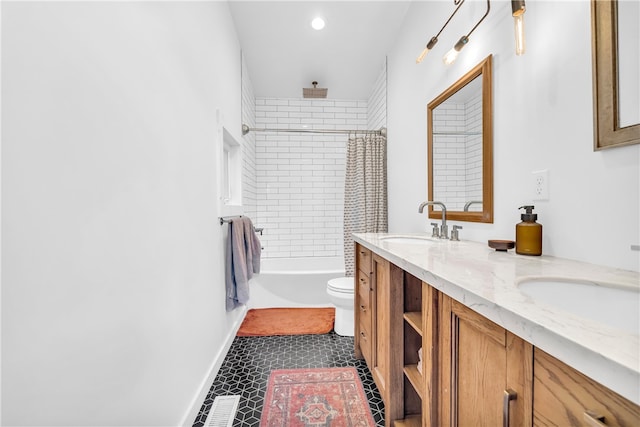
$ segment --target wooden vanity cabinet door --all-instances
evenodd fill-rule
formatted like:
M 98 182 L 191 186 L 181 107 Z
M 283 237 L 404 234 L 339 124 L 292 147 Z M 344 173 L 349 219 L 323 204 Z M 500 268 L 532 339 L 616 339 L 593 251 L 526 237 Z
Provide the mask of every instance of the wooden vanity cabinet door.
M 355 243 L 354 247 L 355 255 L 354 313 L 354 337 L 355 357 L 359 359 L 364 358 L 368 366 L 372 367 L 374 362 L 373 357 L 373 350 L 375 343 L 375 332 L 373 322 L 375 317 L 374 294 L 373 282 L 371 281 L 372 267 L 372 252 L 368 249 L 359 244 Z
M 440 328 L 440 398 L 439 425 L 452 427 L 485 426 L 489 427 L 504 426 L 505 393 L 510 390 L 515 392 L 517 397 L 506 404 L 509 414 L 509 427 L 531 427 L 531 369 L 532 349 L 531 345 L 475 312 L 443 294 L 441 307 Z
M 587 427 L 606 426 L 635 427 L 640 426 L 640 407 L 631 402 L 582 374 L 559 360 L 536 348 L 534 354 L 533 407 L 533 423 L 534 427 L 543 426 L 582 426 Z M 594 418 L 604 417 L 596 422 L 588 419 L 584 412 L 588 412 Z
M 386 260 L 373 253 L 373 270 L 372 279 L 376 290 L 374 296 L 375 315 L 373 322 L 375 331 L 376 341 L 374 349 L 373 366 L 370 367 L 375 381 L 384 400 L 386 396 L 387 381 L 389 369 L 389 355 L 390 351 L 389 342 L 389 324 L 388 311 L 389 302 L 388 298 L 390 285 L 390 263 Z

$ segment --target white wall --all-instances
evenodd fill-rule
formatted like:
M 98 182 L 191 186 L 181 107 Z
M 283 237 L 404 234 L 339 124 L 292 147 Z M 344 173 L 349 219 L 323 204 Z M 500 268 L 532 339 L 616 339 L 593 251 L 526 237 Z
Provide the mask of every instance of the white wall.
M 367 104 L 368 109 L 367 114 L 368 129 L 372 130 L 376 130 L 387 126 L 387 61 L 386 56 L 380 67 L 379 73 L 370 92 Z
M 242 310 L 227 314 L 224 310 L 223 229 L 216 220 L 214 151 L 217 109 L 223 113 L 225 126 L 240 140 L 240 50 L 226 2 L 72 2 L 2 3 L 2 425 L 108 425 L 163 426 L 193 423 L 188 411 L 202 402 L 199 397 L 236 326 Z
M 494 0 L 488 17 L 476 30 L 454 64 L 445 67 L 441 59 L 462 34 L 466 34 L 484 13 L 486 1 L 480 0 L 466 2 L 439 38 L 439 42 L 419 66 L 414 59 L 431 36 L 439 30 L 452 11 L 452 2 L 430 1 L 413 2 L 394 48 L 388 57 L 389 183 L 389 218 L 391 231 L 426 231 L 429 220 L 416 212 L 419 203 L 426 199 L 426 105 L 466 72 L 489 54 L 493 54 L 494 172 L 494 224 L 464 223 L 460 238 L 484 242 L 488 239 L 515 239 L 515 223 L 520 221 L 518 206 L 531 202 L 530 177 L 532 171 L 548 168 L 550 200 L 533 202 L 544 228 L 543 253 L 636 271 L 640 269 L 639 253 L 630 250 L 630 245 L 640 243 L 640 145 L 593 152 L 590 6 L 588 1 L 528 1 L 525 15 L 527 50 L 525 56 L 515 57 L 511 2 Z

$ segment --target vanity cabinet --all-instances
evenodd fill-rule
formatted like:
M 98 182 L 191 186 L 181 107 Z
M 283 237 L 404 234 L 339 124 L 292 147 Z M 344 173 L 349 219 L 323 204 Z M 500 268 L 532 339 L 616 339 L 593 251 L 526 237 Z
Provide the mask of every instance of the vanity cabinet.
M 481 426 L 544 427 L 560 426 L 601 427 L 609 426 L 628 427 L 640 425 L 640 407 L 615 393 L 572 368 L 446 295 L 440 294 L 440 314 L 438 330 L 439 368 L 438 388 L 439 392 L 438 419 L 430 424 L 421 424 L 452 427 Z
M 596 427 L 612 426 L 629 427 L 640 425 L 640 407 L 590 379 L 564 363 L 536 348 L 534 352 L 533 407 L 533 426 L 573 426 Z
M 354 340 L 356 357 L 365 359 L 385 405 L 385 418 L 387 426 L 391 426 L 393 420 L 403 417 L 403 393 L 398 392 L 402 389 L 402 352 L 397 351 L 402 342 L 402 282 L 403 271 L 385 259 L 356 243 L 356 277 L 357 295 L 354 299 L 354 315 L 355 327 Z
M 402 310 L 401 297 L 402 287 L 397 286 L 398 276 L 404 272 L 385 259 L 356 243 L 356 277 L 357 295 L 354 299 L 354 317 L 355 331 L 354 336 L 355 352 L 356 358 L 364 358 L 385 404 L 385 415 L 386 425 L 391 426 L 391 420 L 399 418 L 402 410 L 402 393 L 397 393 L 401 388 L 401 378 L 397 371 L 402 368 L 399 361 L 402 356 L 397 350 L 402 338 Z
M 640 426 L 640 407 L 587 377 L 478 313 L 361 245 L 356 244 L 356 282 L 358 290 L 355 300 L 355 335 L 356 357 L 364 357 L 384 402 L 386 426 L 407 427 L 428 427 L 509 426 L 514 427 L 573 426 L 596 427 L 611 426 L 630 427 Z M 421 372 L 418 368 L 418 351 L 422 347 Z
M 533 350 L 531 345 L 470 309 L 445 295 L 442 294 L 439 325 L 439 365 L 440 369 L 439 388 L 439 426 L 461 427 L 472 426 L 507 426 L 518 427 L 531 426 L 531 371 Z

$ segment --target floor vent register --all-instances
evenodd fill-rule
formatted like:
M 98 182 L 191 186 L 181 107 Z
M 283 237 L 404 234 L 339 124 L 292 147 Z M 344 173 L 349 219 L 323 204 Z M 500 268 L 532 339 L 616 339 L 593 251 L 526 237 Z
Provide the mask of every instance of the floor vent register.
M 239 403 L 240 397 L 238 394 L 233 396 L 220 396 L 216 397 L 210 410 L 204 425 L 206 427 L 232 427 Z

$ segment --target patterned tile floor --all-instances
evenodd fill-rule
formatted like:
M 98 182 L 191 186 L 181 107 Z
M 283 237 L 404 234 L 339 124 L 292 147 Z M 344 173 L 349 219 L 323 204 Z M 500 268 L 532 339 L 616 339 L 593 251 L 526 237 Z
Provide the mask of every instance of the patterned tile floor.
M 265 392 L 270 371 L 276 369 L 335 367 L 355 366 L 360 376 L 377 427 L 384 426 L 384 406 L 370 372 L 363 360 L 358 360 L 353 357 L 354 337 L 342 337 L 333 332 L 323 335 L 276 336 L 268 337 L 236 337 L 215 379 L 192 427 L 203 427 L 216 395 L 241 395 L 239 406 L 233 427 L 259 427 Z

